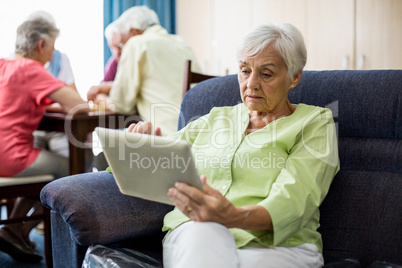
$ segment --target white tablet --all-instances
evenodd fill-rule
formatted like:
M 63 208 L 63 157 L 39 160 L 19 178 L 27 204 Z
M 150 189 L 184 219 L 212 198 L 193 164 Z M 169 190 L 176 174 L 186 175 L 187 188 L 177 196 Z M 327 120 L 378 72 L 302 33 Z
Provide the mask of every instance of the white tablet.
M 190 147 L 185 141 L 179 140 L 173 140 L 165 137 L 143 134 L 131 133 L 124 130 L 120 130 L 97 127 L 95 131 L 99 137 L 106 159 L 112 171 L 117 184 L 122 193 L 128 195 L 158 202 L 173 205 L 170 199 L 167 195 L 168 189 L 174 186 L 175 182 L 184 182 L 199 189 L 202 189 L 200 178 L 196 169 Z

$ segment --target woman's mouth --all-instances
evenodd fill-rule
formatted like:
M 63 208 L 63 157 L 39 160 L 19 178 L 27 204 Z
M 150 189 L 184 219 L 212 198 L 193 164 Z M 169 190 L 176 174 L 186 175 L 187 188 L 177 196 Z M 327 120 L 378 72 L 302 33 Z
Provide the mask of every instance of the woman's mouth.
M 254 95 L 247 95 L 247 98 L 252 99 L 260 99 L 261 97 Z

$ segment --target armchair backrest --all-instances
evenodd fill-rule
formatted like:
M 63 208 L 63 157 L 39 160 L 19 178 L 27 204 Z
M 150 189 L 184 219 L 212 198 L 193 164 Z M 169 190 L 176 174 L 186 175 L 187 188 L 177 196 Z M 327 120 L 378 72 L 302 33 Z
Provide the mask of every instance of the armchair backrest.
M 200 82 L 185 94 L 182 102 L 178 125 L 178 129 L 182 128 L 190 122 L 206 114 L 214 107 L 231 106 L 241 102 L 239 87 L 237 80 L 237 75 L 230 75 L 210 79 Z
M 289 94 L 290 101 L 295 104 L 302 103 L 331 108 L 337 127 L 341 170 L 334 179 L 330 191 L 320 208 L 321 216 L 321 226 L 319 230 L 323 237 L 324 245 L 324 257 L 326 262 L 349 258 L 359 259 L 362 265 L 366 266 L 377 260 L 393 262 L 401 262 L 400 255 L 402 251 L 400 240 L 402 236 L 401 219 L 402 212 L 400 199 L 402 188 L 402 70 L 375 70 L 361 71 L 344 70 L 340 71 L 304 71 L 300 83 Z M 209 112 L 212 107 L 234 105 L 241 102 L 237 74 L 210 79 L 199 83 L 186 94 L 182 102 L 178 128 L 182 128 L 189 122 Z
M 289 98 L 292 103 L 303 103 L 330 108 L 333 112 L 334 118 L 339 124 L 339 135 L 352 137 L 393 138 L 402 139 L 402 70 L 386 70 L 352 71 L 304 71 L 300 82 L 297 87 L 290 91 Z M 185 96 L 182 103 L 178 129 L 182 128 L 189 122 L 207 113 L 214 107 L 234 105 L 241 101 L 237 79 L 237 75 L 230 75 L 207 80 L 198 84 L 189 92 Z

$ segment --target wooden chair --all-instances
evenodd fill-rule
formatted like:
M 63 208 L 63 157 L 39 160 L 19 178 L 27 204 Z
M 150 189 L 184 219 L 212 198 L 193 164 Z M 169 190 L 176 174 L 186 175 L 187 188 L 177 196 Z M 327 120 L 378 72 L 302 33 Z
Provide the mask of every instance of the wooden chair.
M 5 224 L 9 224 L 17 222 L 42 219 L 44 222 L 44 243 L 46 266 L 51 267 L 53 266 L 52 261 L 51 231 L 50 220 L 50 209 L 45 207 L 43 214 L 11 219 L 9 218 L 10 210 L 13 206 L 13 201 L 18 197 L 22 196 L 38 198 L 38 201 L 42 189 L 46 184 L 54 179 L 53 175 L 45 174 L 41 175 L 20 177 L 0 177 L 0 199 L 3 201 L 1 205 L 5 205 L 7 208 L 7 219 L 0 218 L 0 225 Z
M 193 72 L 191 70 L 191 60 L 187 60 L 185 63 L 184 81 L 183 92 L 183 96 L 185 95 L 190 88 L 192 83 L 197 83 L 208 79 L 217 77 L 218 76 L 207 75 L 199 73 Z

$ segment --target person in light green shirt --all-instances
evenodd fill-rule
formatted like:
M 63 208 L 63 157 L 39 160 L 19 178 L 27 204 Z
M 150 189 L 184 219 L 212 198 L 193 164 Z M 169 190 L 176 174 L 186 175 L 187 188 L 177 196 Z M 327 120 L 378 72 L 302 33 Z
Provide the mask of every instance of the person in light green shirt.
M 302 104 L 291 104 L 287 93 L 299 83 L 306 60 L 306 49 L 300 32 L 291 24 L 275 25 L 268 24 L 256 27 L 243 38 L 238 52 L 239 68 L 238 79 L 243 103 L 230 107 L 213 108 L 210 113 L 190 123 L 180 131 L 169 136 L 173 138 L 186 140 L 191 146 L 203 186 L 203 191 L 179 182 L 168 193 L 175 206 L 174 210 L 165 216 L 163 230 L 168 232 L 163 243 L 164 267 L 322 267 L 324 263 L 322 255 L 323 246 L 321 236 L 317 230 L 319 226 L 319 207 L 328 192 L 331 183 L 339 168 L 336 132 L 332 114 L 329 109 Z M 129 127 L 129 132 L 152 133 L 152 123 L 140 122 Z M 153 134 L 160 135 L 162 129 L 156 128 Z

